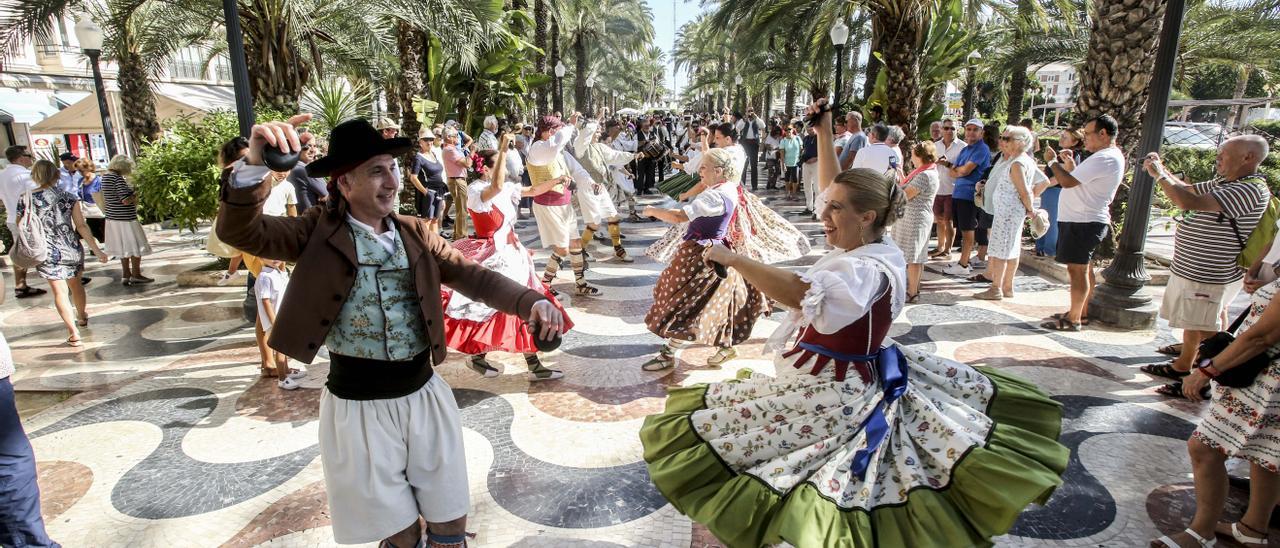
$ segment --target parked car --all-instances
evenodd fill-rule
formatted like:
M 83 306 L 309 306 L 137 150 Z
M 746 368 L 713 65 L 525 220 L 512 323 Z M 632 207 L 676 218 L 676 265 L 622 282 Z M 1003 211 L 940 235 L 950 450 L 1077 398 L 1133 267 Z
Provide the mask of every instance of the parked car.
M 1219 146 L 1217 140 L 1194 128 L 1182 126 L 1170 125 L 1166 125 L 1164 129 L 1163 138 L 1165 146 L 1179 146 L 1202 149 L 1215 149 Z

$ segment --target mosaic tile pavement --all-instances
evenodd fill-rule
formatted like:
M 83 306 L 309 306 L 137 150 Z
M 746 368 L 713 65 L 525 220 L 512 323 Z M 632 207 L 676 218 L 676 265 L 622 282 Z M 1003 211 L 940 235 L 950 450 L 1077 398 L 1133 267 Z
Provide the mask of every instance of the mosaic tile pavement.
M 241 319 L 242 288 L 178 288 L 174 276 L 208 261 L 199 236 L 168 231 L 151 234 L 157 252 L 143 266 L 158 282 L 144 287 L 121 287 L 117 265 L 90 267 L 89 301 L 92 320 L 83 350 L 59 346 L 66 336 L 48 299 L 6 300 L 0 318 L 17 360 L 16 389 L 75 392 L 68 400 L 24 419 L 39 461 L 44 510 L 51 535 L 66 546 L 325 546 L 333 544 L 316 442 L 318 397 L 328 365 L 322 359 L 311 365 L 302 390 L 287 393 L 258 378 L 252 328 Z M 599 245 L 590 275 L 605 292 L 597 298 L 563 296 L 577 327 L 545 361 L 566 373 L 560 382 L 530 384 L 519 356 L 493 353 L 490 360 L 506 372 L 496 380 L 477 377 L 454 354 L 440 369 L 461 405 L 473 503 L 470 525 L 480 546 L 716 546 L 716 538 L 672 509 L 649 483 L 636 434 L 644 416 L 660 410 L 666 388 L 733 377 L 742 367 L 772 373 L 761 347 L 777 321 L 764 318 L 737 358 L 720 368 L 705 366 L 711 348 L 683 350 L 675 370 L 650 373 L 638 367 L 662 342 L 647 332 L 642 322 L 660 266 L 640 254 L 665 228 L 660 224 L 623 224 L 634 265 L 604 260 L 609 247 Z M 1017 298 L 993 303 L 968 298 L 977 289 L 938 274 L 941 264 L 931 264 L 920 303 L 907 307 L 890 335 L 898 341 L 977 365 L 1011 370 L 1040 384 L 1065 406 L 1063 442 L 1073 450 L 1065 484 L 1045 507 L 1030 507 L 999 546 L 1139 546 L 1158 534 L 1180 530 L 1195 507 L 1184 441 L 1204 408 L 1193 403 L 1165 401 L 1150 390 L 1158 383 L 1137 369 L 1158 359 L 1152 350 L 1175 336 L 1167 328 L 1131 333 L 1098 328 L 1066 335 L 1037 329 L 1040 319 L 1065 307 L 1067 288 L 1025 273 L 1017 279 Z M 820 226 L 798 216 L 799 205 L 766 193 L 767 200 L 820 242 Z M 523 220 L 519 231 L 528 246 L 537 243 L 533 225 Z M 1239 512 L 1247 493 L 1235 488 L 1230 511 Z M 572 277 L 565 271 L 556 285 L 569 290 Z M 790 266 L 812 264 L 821 249 Z

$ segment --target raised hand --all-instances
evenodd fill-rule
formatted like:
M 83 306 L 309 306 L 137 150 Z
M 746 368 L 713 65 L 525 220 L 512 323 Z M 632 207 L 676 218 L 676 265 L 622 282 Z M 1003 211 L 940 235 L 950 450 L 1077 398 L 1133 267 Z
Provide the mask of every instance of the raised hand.
M 245 162 L 250 165 L 264 165 L 262 151 L 267 146 L 275 147 L 285 153 L 300 151 L 303 145 L 312 139 L 312 135 L 308 133 L 299 135 L 297 128 L 311 119 L 312 114 L 299 114 L 292 117 L 287 122 L 271 122 L 254 125 L 251 131 Z

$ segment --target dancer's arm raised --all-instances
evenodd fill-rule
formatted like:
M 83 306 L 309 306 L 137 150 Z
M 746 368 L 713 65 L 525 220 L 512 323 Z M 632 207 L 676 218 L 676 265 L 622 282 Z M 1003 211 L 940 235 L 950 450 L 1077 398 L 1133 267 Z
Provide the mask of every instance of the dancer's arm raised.
M 840 168 L 835 150 L 832 123 L 832 112 L 828 110 L 819 116 L 817 122 L 817 137 L 818 166 L 817 178 L 819 195 L 826 190 L 840 172 Z M 817 112 L 826 107 L 827 99 L 821 98 L 807 108 L 806 112 L 811 114 Z

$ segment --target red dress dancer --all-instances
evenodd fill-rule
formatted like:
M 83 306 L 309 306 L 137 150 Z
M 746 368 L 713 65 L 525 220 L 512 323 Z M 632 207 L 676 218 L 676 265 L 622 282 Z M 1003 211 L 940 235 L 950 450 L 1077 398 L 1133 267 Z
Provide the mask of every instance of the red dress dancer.
M 522 193 L 522 186 L 496 179 L 493 164 L 496 155 L 499 166 L 503 155 L 482 151 L 486 168 L 482 179 L 472 182 L 467 189 L 466 206 L 476 232 L 470 237 L 453 242 L 454 247 L 469 259 L 545 295 L 558 309 L 564 310 L 550 289 L 537 274 L 530 252 L 521 244 L 515 232 L 516 208 Z M 450 349 L 470 355 L 469 367 L 486 377 L 495 377 L 501 373 L 484 359 L 487 352 L 500 351 L 524 354 L 530 371 L 529 378 L 533 381 L 558 379 L 563 376 L 561 372 L 544 367 L 536 355 L 535 337 L 526 322 L 519 317 L 501 312 L 442 286 L 442 297 L 444 306 L 446 343 Z M 566 313 L 566 330 L 573 326 Z M 496 192 L 491 188 L 493 184 L 503 185 Z

